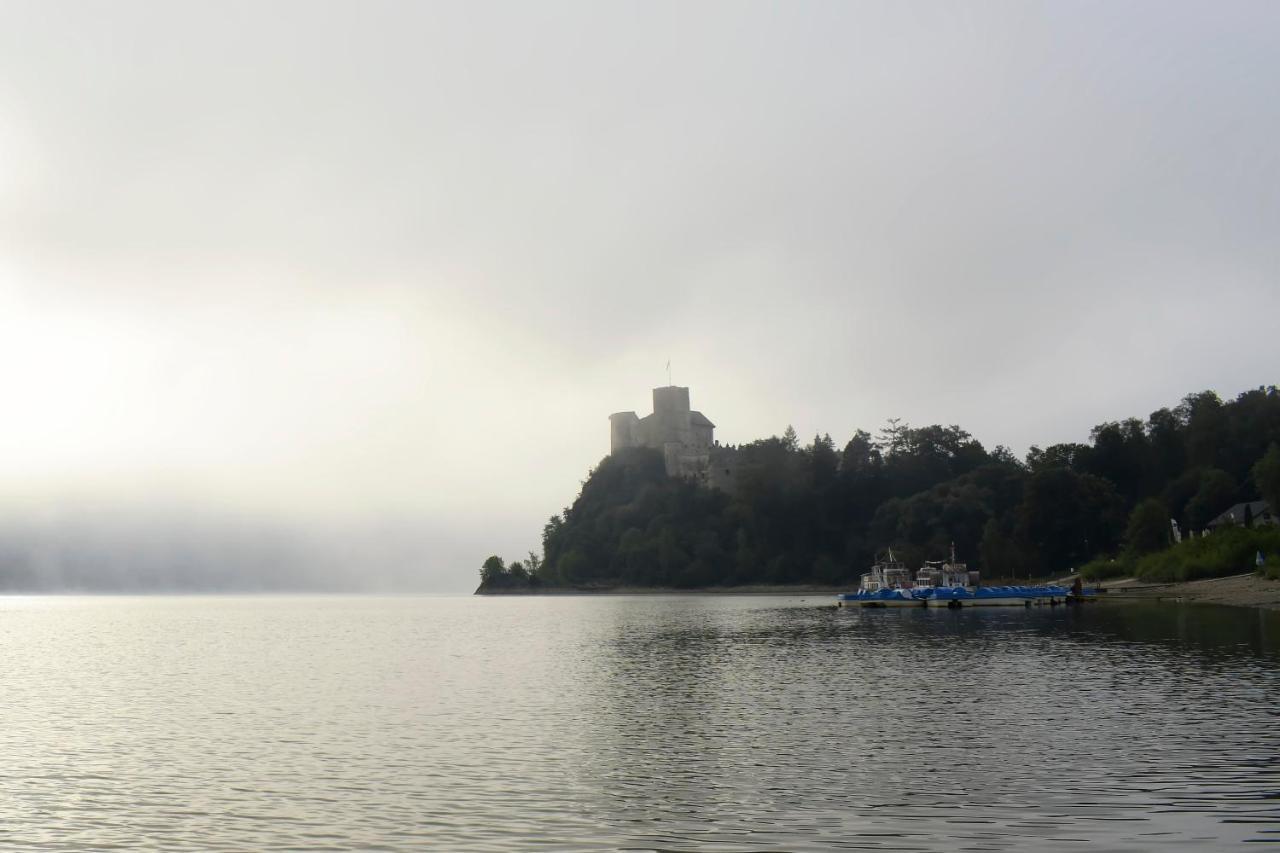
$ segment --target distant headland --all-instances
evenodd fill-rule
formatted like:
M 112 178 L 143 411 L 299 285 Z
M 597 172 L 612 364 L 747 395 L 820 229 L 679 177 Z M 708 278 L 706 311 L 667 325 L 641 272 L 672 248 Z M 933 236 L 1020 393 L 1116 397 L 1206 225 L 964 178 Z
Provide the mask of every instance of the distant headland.
M 549 519 L 542 532 L 542 551 L 508 563 L 496 555 L 484 560 L 478 594 L 718 589 L 822 591 L 852 584 L 879 550 L 890 546 L 909 565 L 946 554 L 951 544 L 987 578 L 1049 578 L 1078 570 L 1091 579 L 1134 577 L 1150 582 L 1188 581 L 1254 571 L 1280 581 L 1280 393 L 1272 384 L 1225 401 L 1212 391 L 1197 392 L 1149 415 L 1098 424 L 1085 442 L 1032 447 L 1021 460 L 1000 444 L 990 450 L 958 425 L 913 427 L 893 418 L 874 435 L 858 428 L 841 449 L 827 433 L 802 444 L 794 430 L 738 446 L 724 446 L 714 439 L 715 423 L 691 407 L 688 387 L 653 388 L 653 412 L 641 418 L 631 410 L 610 415 L 610 454 L 591 470 L 574 503 Z

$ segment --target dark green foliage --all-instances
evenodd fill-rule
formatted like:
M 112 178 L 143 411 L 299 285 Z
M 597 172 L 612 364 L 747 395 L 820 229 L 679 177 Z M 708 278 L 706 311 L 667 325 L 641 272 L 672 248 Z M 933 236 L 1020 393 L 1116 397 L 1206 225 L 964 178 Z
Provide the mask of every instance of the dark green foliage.
M 1014 580 L 1029 579 L 1039 568 L 1024 544 L 1017 539 L 1014 532 L 1012 513 L 1001 517 L 991 517 L 985 524 L 979 550 L 978 564 L 991 577 Z
M 496 555 L 492 555 L 485 560 L 480 571 L 481 580 L 482 584 L 492 584 L 497 582 L 505 576 L 506 570 L 505 564 L 502 558 Z
M 1189 529 L 1186 511 L 1187 505 L 1200 489 L 1202 479 L 1206 470 L 1200 467 L 1184 471 L 1166 483 L 1161 495 L 1162 501 L 1169 509 L 1171 518 L 1178 519 L 1185 529 Z
M 1052 573 L 1066 571 L 1084 563 L 1095 553 L 1114 551 L 1124 523 L 1124 503 L 1110 482 L 1090 474 L 1079 474 L 1064 468 L 1042 470 L 1029 477 L 1024 498 L 1018 510 L 1017 532 L 1019 539 L 1028 545 L 1042 570 Z
M 1142 422 L 1132 418 L 1120 423 L 1107 423 L 1094 428 L 1092 435 L 1094 445 L 1084 461 L 1084 466 L 1087 471 L 1112 483 L 1119 494 L 1130 504 L 1151 491 L 1151 481 L 1155 473 L 1150 443 Z
M 891 421 L 891 428 L 884 430 L 887 440 L 884 456 L 886 478 L 895 496 L 907 496 L 968 472 L 990 460 L 982 445 L 957 426 L 944 427 L 936 425 L 915 429 Z
M 920 543 L 914 550 L 919 559 L 944 555 L 953 538 L 964 553 L 975 553 L 989 516 L 1012 508 L 1020 497 L 1022 470 L 1018 463 L 991 464 L 982 446 L 957 427 L 912 428 L 893 423 L 890 443 L 881 446 L 860 430 L 840 454 L 829 435 L 816 436 L 811 444 L 801 448 L 791 429 L 782 437 L 760 440 L 738 448 L 737 490 L 733 496 L 664 475 L 661 454 L 643 448 L 613 455 L 592 472 L 576 502 L 561 516 L 553 517 L 544 530 L 545 563 L 540 574 L 546 582 L 579 585 L 645 585 L 683 587 L 729 584 L 845 583 L 855 578 L 887 542 Z M 910 493 L 904 498 L 891 498 L 893 492 Z M 901 506 L 902 518 L 890 513 Z
M 536 573 L 539 563 L 535 555 L 530 554 L 529 565 L 514 560 L 508 567 L 501 558 L 495 555 L 491 556 L 485 560 L 480 571 L 481 580 L 480 591 L 490 591 L 504 589 L 526 588 L 538 586 L 541 582 Z
M 1103 557 L 1096 558 L 1087 563 L 1080 568 L 1080 574 L 1085 580 L 1096 581 L 1133 576 L 1135 569 L 1133 561 L 1127 556 L 1123 554 L 1115 558 Z
M 1262 495 L 1277 505 L 1280 472 L 1280 392 L 1265 386 L 1225 402 L 1211 391 L 1189 395 L 1176 407 L 1158 409 L 1145 420 L 1133 418 L 1101 424 L 1091 432 L 1091 441 L 1030 448 L 1024 464 L 999 445 L 991 454 L 958 425 L 914 427 L 893 419 L 876 436 L 858 429 L 841 451 L 827 434 L 802 447 L 794 430 L 737 448 L 736 491 L 731 495 L 666 476 L 661 453 L 641 448 L 612 455 L 591 472 L 574 504 L 550 519 L 543 530 L 543 560 L 532 554 L 520 566 L 532 585 L 625 585 L 687 587 L 732 584 L 818 582 L 851 583 L 889 545 L 908 563 L 945 557 L 953 541 L 960 557 L 992 578 L 1040 577 L 1082 566 L 1096 579 L 1139 571 L 1197 576 L 1239 563 L 1239 555 L 1198 543 L 1166 550 L 1172 517 L 1186 530 L 1198 530 L 1232 504 Z M 502 576 L 519 583 L 514 563 Z M 1159 561 L 1174 552 L 1182 555 L 1173 564 Z
M 1136 575 L 1143 580 L 1172 582 L 1247 573 L 1256 570 L 1256 555 L 1260 552 L 1270 557 L 1280 553 L 1280 526 L 1252 527 L 1232 527 L 1219 530 L 1209 535 L 1186 540 L 1171 548 L 1142 557 L 1136 563 Z
M 700 488 L 688 481 L 666 477 L 660 451 L 637 447 L 608 457 L 590 474 L 576 502 L 544 527 L 544 561 L 540 575 L 548 583 L 568 585 L 623 584 L 689 587 L 712 584 L 731 573 L 734 533 L 719 520 L 729 499 L 721 492 Z
M 1125 536 L 1125 547 L 1129 554 L 1136 557 L 1164 549 L 1170 544 L 1172 532 L 1168 510 L 1158 498 L 1147 498 L 1136 506 L 1130 515 Z
M 1053 445 L 1043 450 L 1032 444 L 1026 459 L 1026 465 L 1033 472 L 1062 468 L 1085 471 L 1092 449 L 1087 445 L 1071 443 Z
M 1232 506 L 1237 496 L 1237 487 L 1230 475 L 1220 469 L 1209 469 L 1201 471 L 1198 490 L 1186 505 L 1186 513 L 1189 529 L 1198 531 L 1204 528 L 1218 515 Z
M 872 539 L 878 542 L 897 544 L 912 561 L 946 556 L 953 541 L 959 554 L 970 555 L 975 561 L 989 521 L 1014 509 L 1022 498 L 1024 474 L 1017 466 L 991 464 L 906 498 L 894 498 L 881 505 L 872 520 L 870 530 Z M 1017 564 L 1017 557 L 1008 561 Z
M 1262 457 L 1252 466 L 1251 477 L 1260 496 L 1269 503 L 1273 514 L 1280 513 L 1280 444 L 1273 443 Z

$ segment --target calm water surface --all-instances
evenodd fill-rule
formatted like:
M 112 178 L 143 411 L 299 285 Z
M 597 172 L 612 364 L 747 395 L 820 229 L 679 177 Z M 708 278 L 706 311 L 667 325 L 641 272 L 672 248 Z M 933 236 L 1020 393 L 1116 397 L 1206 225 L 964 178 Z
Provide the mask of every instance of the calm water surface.
M 1085 609 L 836 611 L 822 598 L 674 596 L 553 598 L 179 597 L 0 598 L 0 843 L 17 848 L 369 849 L 954 850 L 1080 850 L 1087 841 L 1108 850 L 1209 850 L 1244 841 L 1280 842 L 1280 614 L 1169 605 L 1101 605 Z

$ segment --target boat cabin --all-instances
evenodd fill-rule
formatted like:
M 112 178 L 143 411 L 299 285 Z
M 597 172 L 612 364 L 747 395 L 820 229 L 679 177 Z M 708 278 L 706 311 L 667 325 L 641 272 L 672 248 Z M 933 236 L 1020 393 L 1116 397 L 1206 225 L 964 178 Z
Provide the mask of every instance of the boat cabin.
M 869 572 L 862 575 L 860 587 L 863 592 L 875 592 L 882 589 L 909 589 L 912 585 L 910 572 L 902 562 L 896 560 L 890 550 L 886 559 L 879 560 L 874 564 Z
M 926 561 L 916 574 L 916 586 L 925 586 L 947 588 L 977 587 L 979 582 L 978 572 L 968 570 L 966 564 L 956 560 L 954 544 L 952 544 L 950 560 L 944 561 Z

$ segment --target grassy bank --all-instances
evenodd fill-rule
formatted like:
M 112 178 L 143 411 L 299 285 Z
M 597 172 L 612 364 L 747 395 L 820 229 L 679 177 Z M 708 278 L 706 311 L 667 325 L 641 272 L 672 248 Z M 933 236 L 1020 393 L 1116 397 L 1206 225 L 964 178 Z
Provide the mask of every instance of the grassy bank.
M 1086 579 L 1093 580 L 1132 576 L 1149 582 L 1181 582 L 1229 576 L 1251 571 L 1256 568 L 1256 555 L 1261 551 L 1268 559 L 1259 574 L 1280 580 L 1280 527 L 1270 526 L 1251 528 L 1238 527 L 1222 530 L 1205 537 L 1186 540 L 1165 550 L 1135 558 L 1129 555 L 1122 555 L 1114 559 L 1094 560 L 1080 569 Z

